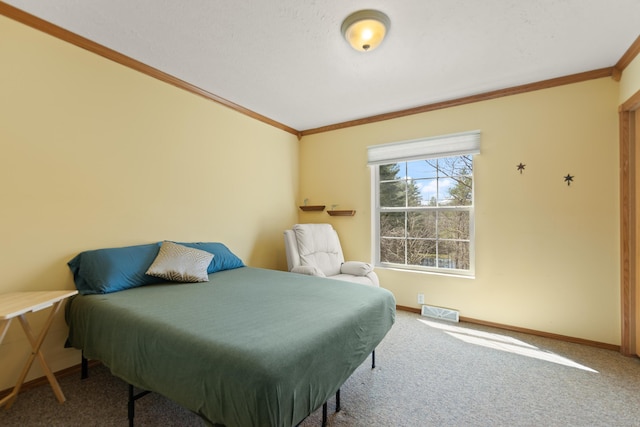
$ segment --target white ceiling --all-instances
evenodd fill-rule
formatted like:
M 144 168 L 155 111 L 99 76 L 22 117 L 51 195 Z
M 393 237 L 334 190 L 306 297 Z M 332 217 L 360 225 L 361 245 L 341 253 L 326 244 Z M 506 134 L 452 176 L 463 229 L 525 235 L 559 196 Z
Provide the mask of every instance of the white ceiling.
M 318 0 L 3 0 L 11 5 L 178 78 L 263 116 L 300 131 L 573 74 L 614 66 L 640 34 L 640 0 Z M 372 8 L 385 12 L 391 18 L 391 27 L 383 44 L 375 51 L 364 53 L 353 51 L 339 34 L 342 20 L 353 11 Z

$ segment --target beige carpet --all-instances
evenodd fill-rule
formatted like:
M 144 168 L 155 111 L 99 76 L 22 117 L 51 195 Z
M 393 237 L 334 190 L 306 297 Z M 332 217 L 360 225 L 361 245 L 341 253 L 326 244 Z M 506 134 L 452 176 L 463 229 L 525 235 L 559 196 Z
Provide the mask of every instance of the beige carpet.
M 397 322 L 377 350 L 377 368 L 371 371 L 368 359 L 342 387 L 342 412 L 333 413 L 334 401 L 329 401 L 329 426 L 640 426 L 640 359 L 623 357 L 616 352 L 478 326 L 432 321 L 412 313 L 398 312 Z M 62 378 L 60 382 L 68 401 L 59 405 L 48 385 L 22 393 L 11 409 L 0 408 L 0 426 L 127 426 L 127 385 L 111 375 L 103 366 L 91 369 L 89 379 L 82 381 L 76 375 Z M 136 426 L 205 426 L 198 417 L 159 395 L 151 394 L 136 402 Z M 319 409 L 302 423 L 303 427 L 320 426 L 321 414 Z

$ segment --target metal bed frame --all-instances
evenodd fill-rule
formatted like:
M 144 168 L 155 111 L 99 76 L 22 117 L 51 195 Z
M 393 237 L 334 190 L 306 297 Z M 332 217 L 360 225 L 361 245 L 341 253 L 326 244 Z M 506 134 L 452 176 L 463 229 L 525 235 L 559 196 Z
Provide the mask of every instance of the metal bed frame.
M 128 413 L 129 427 L 134 427 L 135 407 L 135 401 L 151 393 L 149 390 L 142 390 L 135 394 L 135 388 L 132 384 L 128 384 Z M 81 360 L 81 380 L 88 378 L 88 360 L 82 353 Z M 325 402 L 322 407 L 322 427 L 326 427 L 328 418 L 328 402 Z M 340 389 L 338 389 L 335 395 L 335 412 L 337 413 L 341 410 L 340 393 Z M 371 369 L 375 369 L 375 348 L 371 354 L 372 360 Z

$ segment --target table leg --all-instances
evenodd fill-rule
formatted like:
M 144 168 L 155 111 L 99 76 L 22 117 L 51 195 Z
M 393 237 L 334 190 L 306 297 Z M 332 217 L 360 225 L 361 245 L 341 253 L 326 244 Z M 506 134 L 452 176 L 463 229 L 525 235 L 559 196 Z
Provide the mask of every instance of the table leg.
M 7 410 L 11 407 L 17 396 L 28 373 L 34 361 L 37 357 L 46 376 L 59 402 L 63 403 L 65 399 L 64 395 L 54 375 L 48 366 L 44 357 L 40 349 L 44 340 L 53 321 L 62 304 L 62 300 L 55 303 L 38 337 L 34 337 L 33 332 L 24 314 L 17 316 L 32 346 L 32 352 L 27 361 L 12 392 L 0 402 L 0 406 L 6 402 Z
M 12 318 L 8 319 L 3 319 L 1 324 L 0 325 L 0 344 L 1 344 L 5 336 L 11 322 Z M 10 394 L 1 400 L 0 401 L 0 407 L 10 400 L 13 397 L 13 393 L 10 393 Z
M 8 329 L 12 319 L 2 319 L 0 325 L 0 344 L 1 344 Z

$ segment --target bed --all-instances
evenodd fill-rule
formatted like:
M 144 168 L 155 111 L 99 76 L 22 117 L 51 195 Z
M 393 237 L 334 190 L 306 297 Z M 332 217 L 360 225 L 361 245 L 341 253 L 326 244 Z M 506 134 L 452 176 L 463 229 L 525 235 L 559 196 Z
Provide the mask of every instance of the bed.
M 134 277 L 134 287 L 96 292 L 83 290 L 81 262 L 70 263 L 80 294 L 70 300 L 65 311 L 69 328 L 68 345 L 82 350 L 84 358 L 100 360 L 114 374 L 135 387 L 159 393 L 199 415 L 209 423 L 229 426 L 294 426 L 325 403 L 379 344 L 391 327 L 395 318 L 395 299 L 389 291 L 364 285 L 279 271 L 248 267 L 238 261 L 229 268 L 208 268 L 205 282 L 187 283 L 162 280 L 139 285 Z M 138 263 L 147 269 L 150 256 L 127 258 L 126 262 Z M 220 255 L 212 259 L 220 263 Z

